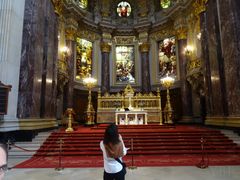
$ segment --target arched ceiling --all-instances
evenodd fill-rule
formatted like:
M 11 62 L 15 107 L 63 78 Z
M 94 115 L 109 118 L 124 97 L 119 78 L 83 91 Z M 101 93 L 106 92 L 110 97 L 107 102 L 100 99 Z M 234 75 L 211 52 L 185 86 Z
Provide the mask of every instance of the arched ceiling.
M 83 28 L 88 29 L 92 31 L 99 32 L 111 33 L 113 35 L 134 35 L 138 34 L 142 32 L 154 32 L 167 26 L 174 26 L 175 19 L 185 15 L 187 10 L 189 12 L 189 6 L 192 4 L 193 0 L 171 0 L 171 6 L 165 9 L 161 8 L 159 0 L 126 0 L 131 6 L 131 12 L 130 16 L 126 17 L 122 17 L 118 16 L 117 11 L 117 4 L 123 0 L 96 0 L 88 1 L 88 7 L 84 9 L 79 4 L 79 0 L 53 0 L 56 9 L 60 15 L 66 18 L 71 18 L 75 19 L 78 23 L 79 28 Z

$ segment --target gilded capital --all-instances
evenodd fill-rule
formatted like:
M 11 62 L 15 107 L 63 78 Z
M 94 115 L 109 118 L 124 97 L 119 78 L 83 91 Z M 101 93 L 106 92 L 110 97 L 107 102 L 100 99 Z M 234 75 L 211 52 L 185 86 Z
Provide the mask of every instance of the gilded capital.
M 76 30 L 72 28 L 68 28 L 65 30 L 66 40 L 76 41 L 75 40 L 75 38 Z
M 139 47 L 140 52 L 143 52 L 141 53 L 145 52 L 149 52 L 150 46 L 150 44 L 146 42 L 144 43 L 142 43 Z
M 111 50 L 111 46 L 106 42 L 102 42 L 101 45 L 101 51 L 104 52 L 109 53 Z
M 61 15 L 63 10 L 63 1 L 61 0 L 52 0 L 52 2 L 54 6 L 54 10 L 57 15 Z
M 183 39 L 187 39 L 187 29 L 185 28 L 178 28 L 180 29 L 176 29 L 177 39 L 179 40 Z
M 203 12 L 206 11 L 206 2 L 207 4 L 208 0 L 197 0 L 193 3 L 194 13 L 196 15 L 198 15 Z
M 186 39 L 187 37 L 187 22 L 185 16 L 183 14 L 179 14 L 179 18 L 176 18 L 174 22 L 174 28 L 178 39 Z
M 73 41 L 75 40 L 75 36 L 77 31 L 78 26 L 78 22 L 74 19 L 73 18 L 69 18 L 65 21 L 67 22 L 66 24 L 66 28 L 65 30 L 66 34 L 66 38 L 67 40 L 71 40 Z

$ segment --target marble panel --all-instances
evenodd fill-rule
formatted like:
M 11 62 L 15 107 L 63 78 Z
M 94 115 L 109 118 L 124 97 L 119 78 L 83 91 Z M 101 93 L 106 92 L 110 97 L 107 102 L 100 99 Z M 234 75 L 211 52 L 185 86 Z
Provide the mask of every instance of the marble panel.
M 44 106 L 45 110 L 45 117 L 55 117 L 56 103 L 56 64 L 58 48 L 58 38 L 57 40 L 58 32 L 58 19 L 55 14 L 54 12 L 54 8 L 50 2 L 49 1 L 46 5 L 46 19 L 48 22 L 48 27 L 44 27 L 47 28 L 47 36 L 45 36 L 45 37 L 47 44 L 45 44 L 47 50 L 46 55 L 47 59 L 46 76 L 46 81 L 45 98 L 45 102 Z
M 21 57 L 20 71 L 19 80 L 19 87 L 18 104 L 18 108 L 17 113 L 19 118 L 23 118 L 30 117 L 31 115 L 31 108 L 33 104 L 32 93 L 33 89 L 34 75 L 34 54 L 35 44 L 33 43 L 35 39 L 33 35 L 33 28 L 32 26 L 34 21 L 33 17 L 35 12 L 33 6 L 34 8 L 34 2 L 30 0 L 26 0 L 25 5 L 24 19 L 23 30 L 22 44 Z
M 142 92 L 147 92 L 148 94 L 151 90 L 150 78 L 149 67 L 149 53 L 147 52 L 142 52 L 141 54 L 142 70 Z
M 40 2 L 38 1 L 34 1 L 35 7 L 33 7 L 35 11 L 33 15 L 34 23 L 33 21 L 32 27 L 32 31 L 35 41 L 33 42 L 35 45 L 35 49 L 33 49 L 34 53 L 33 55 L 34 67 L 34 81 L 32 94 L 33 102 L 31 117 L 38 117 L 40 116 L 41 98 L 41 89 L 43 82 L 44 84 L 44 79 L 42 79 L 43 63 L 44 42 L 44 35 L 45 17 L 44 19 L 45 6 L 46 0 Z
M 182 83 L 181 84 L 181 91 L 182 109 L 182 116 L 185 117 L 191 117 L 192 115 L 192 107 L 191 92 L 191 88 L 189 84 L 186 79 L 186 67 L 187 61 L 186 56 L 181 52 L 184 52 L 184 48 L 185 48 L 187 44 L 187 40 L 179 40 L 178 43 L 178 51 L 179 63 L 180 79 Z
M 209 54 L 210 75 L 212 75 L 208 78 L 211 78 L 211 97 L 210 108 L 211 115 L 219 115 L 219 116 L 223 115 L 223 108 L 222 103 L 223 105 L 222 99 L 221 82 L 219 70 L 219 64 L 218 60 L 219 56 L 218 57 L 219 49 L 219 43 L 217 38 L 218 34 L 216 32 L 218 28 L 217 10 L 215 1 L 211 0 L 210 0 L 208 4 L 207 10 L 206 13 L 207 21 L 206 23 L 208 36 Z
M 236 13 L 240 10 L 236 8 L 231 6 L 230 0 L 219 0 L 219 10 L 220 14 L 219 17 L 221 30 L 221 34 L 222 50 L 224 61 L 224 71 L 226 75 L 225 77 L 226 81 L 227 101 L 228 111 L 229 109 L 229 115 L 234 116 L 239 116 L 240 114 L 240 87 L 239 72 L 240 68 L 239 59 L 240 52 L 239 45 L 239 36 L 236 32 L 240 30 L 238 29 L 237 28 L 237 23 L 239 23 L 240 19 L 234 19 L 238 17 L 233 14 L 238 14 Z
M 41 116 L 45 116 L 45 109 L 52 113 L 51 118 L 54 113 L 54 109 L 55 94 L 53 86 L 53 82 L 55 83 L 56 75 L 53 73 L 56 73 L 55 64 L 57 44 L 56 40 L 57 34 L 54 36 L 57 27 L 54 25 L 56 18 L 51 2 L 47 0 L 40 1 L 30 0 L 26 0 L 24 20 L 22 52 L 20 75 L 19 95 L 18 106 L 18 117 L 22 118 L 35 117 L 40 117 L 40 108 L 41 110 Z M 48 34 L 54 35 L 48 38 Z M 48 118 L 50 117 L 49 113 L 46 113 Z M 49 105 L 50 107 L 46 106 L 45 103 Z M 53 81 L 53 76 L 55 78 Z M 54 26 L 50 26 L 50 24 Z
M 200 15 L 200 18 L 201 34 L 201 42 L 202 52 L 203 64 L 204 80 L 205 78 L 204 84 L 205 92 L 204 92 L 206 100 L 206 105 L 207 112 L 208 114 L 212 114 L 212 110 L 213 108 L 211 107 L 212 101 L 212 89 L 210 68 L 209 55 L 208 35 L 207 27 L 206 14 L 205 12 Z
M 68 86 L 66 90 L 67 94 L 67 108 L 73 108 L 73 96 L 74 80 L 74 64 L 75 60 L 74 62 L 75 57 L 74 53 L 76 49 L 76 42 L 69 40 L 67 40 L 67 47 L 69 47 L 70 53 L 67 58 L 66 60 L 68 65 L 68 69 L 69 79 Z
M 110 92 L 110 78 L 109 63 L 109 53 L 107 52 L 102 52 L 102 87 L 101 91 L 104 95 L 105 92 Z

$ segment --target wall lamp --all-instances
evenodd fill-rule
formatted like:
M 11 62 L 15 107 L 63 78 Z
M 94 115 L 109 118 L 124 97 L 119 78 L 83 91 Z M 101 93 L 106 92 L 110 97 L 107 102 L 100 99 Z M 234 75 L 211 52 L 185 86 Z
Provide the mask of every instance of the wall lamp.
M 184 48 L 184 52 L 186 56 L 191 56 L 193 52 L 193 47 L 191 46 L 187 46 Z

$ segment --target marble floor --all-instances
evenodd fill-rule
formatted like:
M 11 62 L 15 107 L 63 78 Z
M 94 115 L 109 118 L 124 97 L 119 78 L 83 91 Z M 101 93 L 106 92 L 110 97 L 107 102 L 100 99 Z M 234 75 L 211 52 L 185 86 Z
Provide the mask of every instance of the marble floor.
M 193 167 L 140 167 L 136 169 L 132 170 L 128 170 L 126 177 L 126 180 L 187 180 L 240 180 L 240 166 L 211 166 L 205 169 L 201 169 L 191 166 Z M 14 169 L 14 168 L 6 172 L 4 180 L 9 180 L 56 180 L 102 180 L 102 174 L 103 168 L 68 168 L 61 171 L 57 171 L 54 169 Z M 9 159 L 9 165 L 10 167 L 17 163 L 23 160 L 13 160 Z

